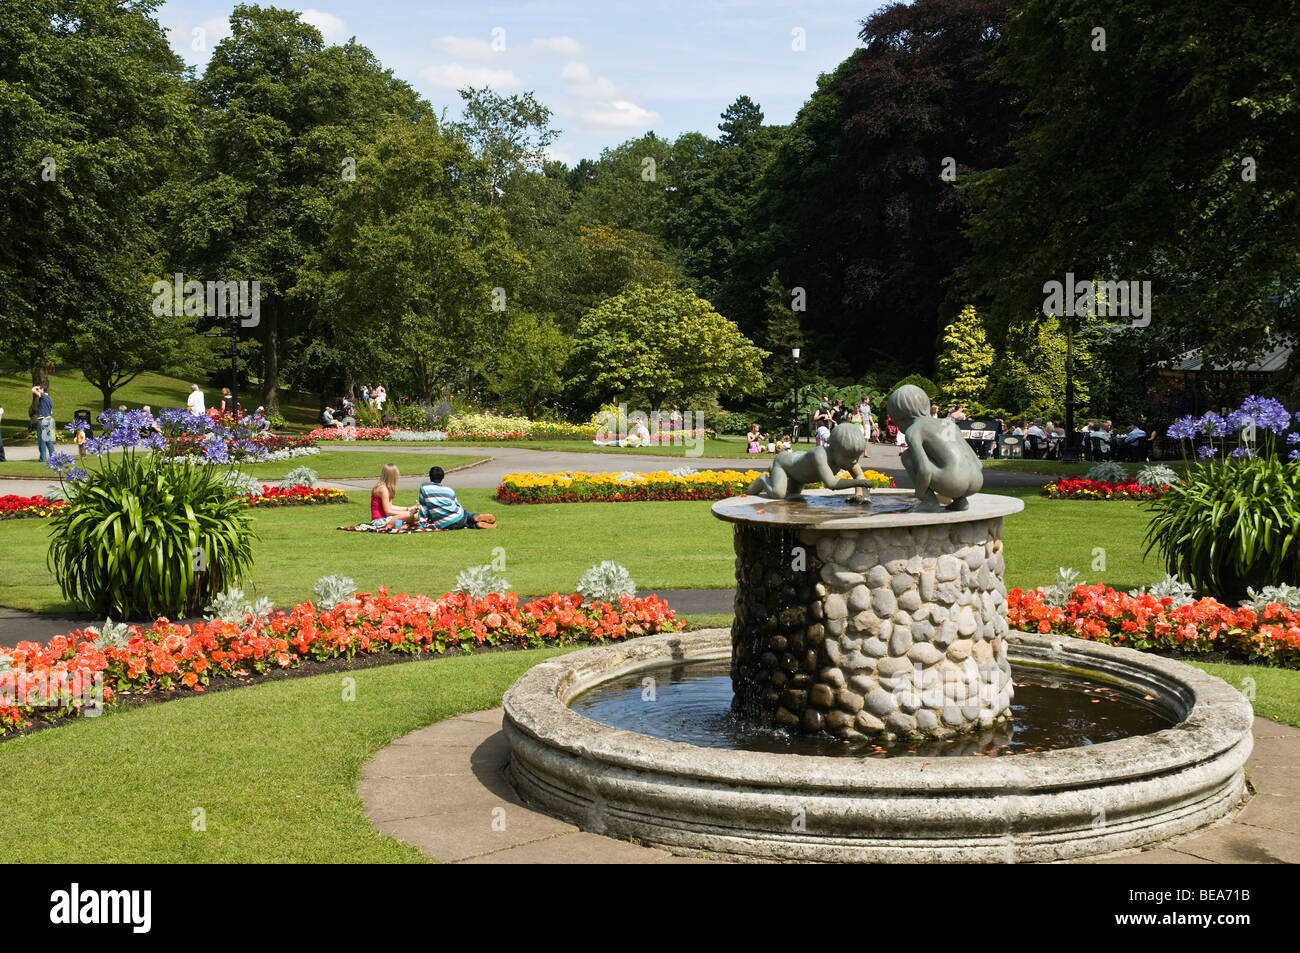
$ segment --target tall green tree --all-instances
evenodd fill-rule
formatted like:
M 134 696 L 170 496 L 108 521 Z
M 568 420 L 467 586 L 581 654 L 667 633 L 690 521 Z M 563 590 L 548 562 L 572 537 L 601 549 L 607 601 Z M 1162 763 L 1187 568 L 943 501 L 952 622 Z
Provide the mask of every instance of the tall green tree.
M 563 383 L 561 372 L 572 348 L 572 339 L 561 330 L 552 318 L 517 311 L 511 317 L 494 352 L 494 365 L 488 376 L 492 389 L 507 403 L 523 409 L 530 417 L 538 416 L 546 404 L 561 394 Z
M 354 43 L 327 47 L 319 31 L 291 11 L 240 4 L 230 14 L 231 35 L 216 46 L 199 86 L 208 161 L 180 197 L 184 213 L 179 219 L 181 260 L 205 279 L 258 280 L 261 286 L 260 325 L 253 331 L 261 343 L 263 402 L 269 412 L 278 412 L 284 342 L 304 343 L 311 316 L 304 297 L 293 294 L 299 268 L 322 239 L 332 196 L 352 184 L 358 155 L 383 127 L 429 115 L 429 109 L 406 84 L 394 79 L 366 48 Z M 319 387 L 321 365 L 298 363 L 292 376 Z
M 764 125 L 762 109 L 747 96 L 740 96 L 725 110 L 717 127 L 721 134 L 717 142 L 701 146 L 682 136 L 673 148 L 677 174 L 666 226 L 674 255 L 686 273 L 696 279 L 697 291 L 751 334 L 761 334 L 763 315 L 756 295 L 763 273 L 753 274 L 737 253 L 749 231 L 760 182 L 771 162 L 784 128 Z
M 1042 304 L 1045 282 L 1075 275 L 1152 281 L 1153 304 L 1149 334 L 1162 340 L 1166 357 L 1202 345 L 1211 359 L 1248 357 L 1265 347 L 1272 333 L 1300 330 L 1300 282 L 1300 101 L 1295 92 L 1300 56 L 1300 5 L 1288 0 L 1206 6 L 1193 0 L 1019 0 L 1005 33 L 996 71 L 998 81 L 1014 89 L 1030 125 L 1016 144 L 1016 161 L 972 176 L 964 188 L 973 213 L 968 232 L 976 253 L 963 270 L 972 290 L 990 301 L 989 320 L 997 327 Z
M 301 291 L 317 312 L 307 356 L 322 353 L 347 362 L 351 373 L 391 381 L 391 373 L 403 373 L 421 400 L 428 401 L 470 372 L 484 373 L 491 365 L 506 325 L 509 306 L 508 292 L 523 264 L 510 241 L 501 212 L 486 200 L 491 184 L 489 165 L 473 156 L 463 140 L 443 134 L 433 119 L 413 124 L 396 123 L 385 129 L 372 148 L 358 159 L 356 182 L 335 194 L 331 226 L 320 249 L 309 255 L 300 273 Z
M 42 383 L 56 343 L 67 338 L 86 316 L 118 315 L 111 329 L 129 334 L 142 278 L 157 265 L 159 245 L 151 197 L 168 178 L 191 137 L 192 112 L 184 82 L 184 68 L 154 16 L 161 2 L 146 0 L 110 3 L 99 0 L 34 0 L 0 5 L 0 236 L 0 340 L 31 368 L 33 382 Z M 99 340 L 99 348 L 112 349 L 112 333 Z
M 937 362 L 937 377 L 943 400 L 950 404 L 962 404 L 971 407 L 981 407 L 986 405 L 991 383 L 990 375 L 995 363 L 995 350 L 989 342 L 983 322 L 973 305 L 967 304 L 943 332 Z
M 605 301 L 582 317 L 569 365 L 569 385 L 599 403 L 615 397 L 646 400 L 650 408 L 664 407 L 667 403 L 716 398 L 720 393 L 735 398 L 760 391 L 765 383 L 761 363 L 766 354 L 741 333 L 735 324 L 716 312 L 708 302 L 689 291 L 663 284 L 650 287 L 638 286 Z
M 859 34 L 864 46 L 821 83 L 781 146 L 765 178 L 754 231 L 762 239 L 756 251 L 766 256 L 765 274 L 775 262 L 785 285 L 806 289 L 808 311 L 804 321 L 811 353 L 847 355 L 847 371 L 855 374 L 900 357 L 928 373 L 933 362 L 940 313 L 956 309 L 954 272 L 970 251 L 961 231 L 963 210 L 955 187 L 966 174 L 1007 163 L 1018 118 L 1006 86 L 986 78 L 1008 14 L 1002 3 L 973 0 L 917 0 L 912 4 L 892 3 L 869 16 Z

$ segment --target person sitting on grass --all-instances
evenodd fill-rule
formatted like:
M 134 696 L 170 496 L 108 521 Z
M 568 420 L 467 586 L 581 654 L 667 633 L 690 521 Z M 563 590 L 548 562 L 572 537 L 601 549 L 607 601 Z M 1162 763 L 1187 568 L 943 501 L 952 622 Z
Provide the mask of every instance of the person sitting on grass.
M 377 529 L 391 530 L 398 527 L 398 521 L 412 522 L 417 518 L 420 509 L 418 505 L 410 507 L 397 507 L 394 502 L 398 487 L 399 471 L 397 465 L 386 464 L 382 467 L 379 481 L 372 490 L 371 501 L 371 525 Z
M 498 526 L 495 516 L 487 513 L 476 514 L 468 513 L 459 502 L 454 490 L 442 484 L 446 472 L 440 467 L 434 466 L 429 469 L 429 481 L 421 486 L 419 492 L 419 508 L 421 523 L 438 530 L 467 528 L 478 529 L 494 529 Z

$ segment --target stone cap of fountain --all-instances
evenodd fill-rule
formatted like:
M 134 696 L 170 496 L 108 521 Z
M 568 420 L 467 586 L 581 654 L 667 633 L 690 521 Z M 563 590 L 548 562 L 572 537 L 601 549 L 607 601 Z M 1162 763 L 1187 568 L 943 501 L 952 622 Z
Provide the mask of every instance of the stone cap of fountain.
M 804 491 L 802 499 L 778 500 L 756 495 L 743 495 L 720 500 L 712 505 L 714 516 L 729 522 L 762 525 L 800 527 L 827 531 L 915 527 L 980 521 L 1003 517 L 1024 510 L 1024 501 L 1015 497 L 979 493 L 968 497 L 969 507 L 963 511 L 915 512 L 916 500 L 911 489 L 872 490 L 870 506 L 851 503 L 852 494 L 821 489 Z

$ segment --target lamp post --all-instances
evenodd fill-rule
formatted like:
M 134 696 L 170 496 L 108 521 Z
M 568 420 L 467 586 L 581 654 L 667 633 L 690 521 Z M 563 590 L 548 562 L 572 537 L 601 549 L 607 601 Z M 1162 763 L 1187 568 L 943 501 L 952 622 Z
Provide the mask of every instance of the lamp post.
M 1074 398 L 1073 371 L 1073 323 L 1066 320 L 1067 346 L 1065 365 L 1065 445 L 1061 455 L 1062 462 L 1073 462 L 1075 458 L 1075 413 L 1076 402 Z
M 796 388 L 794 406 L 792 410 L 792 425 L 791 432 L 792 442 L 798 442 L 799 436 L 800 378 L 799 367 L 800 347 L 796 346 L 791 349 L 794 362 Z

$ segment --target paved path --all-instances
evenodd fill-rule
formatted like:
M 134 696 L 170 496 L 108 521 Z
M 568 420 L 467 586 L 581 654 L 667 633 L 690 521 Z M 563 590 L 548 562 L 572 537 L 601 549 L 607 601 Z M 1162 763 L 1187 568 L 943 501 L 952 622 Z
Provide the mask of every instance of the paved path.
M 510 750 L 501 727 L 503 712 L 500 708 L 451 718 L 406 735 L 378 752 L 364 765 L 358 788 L 368 820 L 380 831 L 415 846 L 428 858 L 455 863 L 687 863 L 700 860 L 588 832 L 524 805 L 503 774 Z M 1111 864 L 1189 864 L 1300 863 L 1300 729 L 1255 718 L 1254 751 L 1245 768 L 1256 793 L 1229 822 L 1144 851 L 1110 855 L 1095 862 Z

